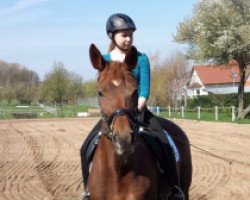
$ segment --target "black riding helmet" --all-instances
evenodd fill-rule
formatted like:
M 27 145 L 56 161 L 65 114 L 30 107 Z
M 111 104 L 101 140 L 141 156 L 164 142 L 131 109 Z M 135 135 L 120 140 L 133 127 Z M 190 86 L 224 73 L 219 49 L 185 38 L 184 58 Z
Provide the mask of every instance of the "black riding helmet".
M 112 40 L 112 36 L 114 32 L 122 30 L 130 29 L 134 31 L 136 30 L 136 27 L 133 21 L 128 15 L 120 13 L 118 13 L 111 15 L 108 19 L 106 25 L 106 30 L 108 35 Z M 112 35 L 109 34 L 112 33 Z

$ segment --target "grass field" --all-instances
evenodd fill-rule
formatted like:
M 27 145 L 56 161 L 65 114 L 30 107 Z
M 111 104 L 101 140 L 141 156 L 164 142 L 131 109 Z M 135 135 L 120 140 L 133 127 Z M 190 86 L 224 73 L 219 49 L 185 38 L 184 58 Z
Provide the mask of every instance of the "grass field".
M 58 118 L 68 117 L 77 117 L 77 113 L 83 112 L 87 112 L 89 108 L 91 108 L 94 106 L 82 105 L 80 106 L 62 106 L 52 107 L 44 106 L 46 107 L 32 106 L 23 106 L 11 107 L 13 106 L 0 107 L 0 119 L 5 119 L 24 118 L 28 118 L 30 117 L 22 117 L 21 113 L 24 116 L 30 116 L 32 113 L 32 117 L 29 118 L 51 118 L 60 117 Z M 15 117 L 18 113 L 20 117 Z
M 218 120 L 215 120 L 215 113 L 207 112 L 201 112 L 200 117 L 200 119 L 198 119 L 198 114 L 194 112 L 186 112 L 184 113 L 184 117 L 182 117 L 180 112 L 171 112 L 171 113 L 170 117 L 168 112 L 160 112 L 159 115 L 160 116 L 167 118 L 172 118 L 181 119 L 179 118 L 186 119 L 202 121 L 210 121 L 227 122 L 232 122 L 232 118 L 231 113 L 219 113 L 218 116 Z M 234 123 L 245 124 L 250 124 L 250 118 L 245 118 L 247 119 L 238 120 L 237 118 L 234 122 Z

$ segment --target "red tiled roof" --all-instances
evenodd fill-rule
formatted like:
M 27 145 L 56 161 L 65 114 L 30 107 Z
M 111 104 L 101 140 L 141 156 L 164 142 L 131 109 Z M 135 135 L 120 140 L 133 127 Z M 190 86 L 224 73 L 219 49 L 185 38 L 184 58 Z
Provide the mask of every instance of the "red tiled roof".
M 193 70 L 195 70 L 198 74 L 199 77 L 204 85 L 209 84 L 217 84 L 230 83 L 234 82 L 236 83 L 240 81 L 239 68 L 237 64 L 235 63 L 230 63 L 232 64 L 220 65 L 214 65 L 214 64 L 202 66 L 194 66 Z M 233 76 L 235 75 L 235 77 L 233 80 Z

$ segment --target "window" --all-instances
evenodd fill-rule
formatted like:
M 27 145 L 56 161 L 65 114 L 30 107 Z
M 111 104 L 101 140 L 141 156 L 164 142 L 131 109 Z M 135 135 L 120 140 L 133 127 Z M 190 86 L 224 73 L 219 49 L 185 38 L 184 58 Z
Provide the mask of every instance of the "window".
M 200 95 L 200 89 L 197 89 L 196 92 L 197 95 Z

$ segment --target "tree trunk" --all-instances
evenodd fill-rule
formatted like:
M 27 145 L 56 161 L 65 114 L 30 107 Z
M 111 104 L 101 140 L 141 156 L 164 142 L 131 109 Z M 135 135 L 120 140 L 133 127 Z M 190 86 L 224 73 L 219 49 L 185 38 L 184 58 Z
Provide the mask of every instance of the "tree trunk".
M 244 117 L 244 94 L 245 78 L 245 70 L 246 66 L 241 62 L 237 62 L 239 63 L 240 73 L 240 81 L 238 89 L 238 119 L 244 119 L 245 115 Z
M 246 109 L 245 108 L 243 113 L 244 119 L 248 114 L 249 112 L 250 114 L 250 105 L 248 105 Z

